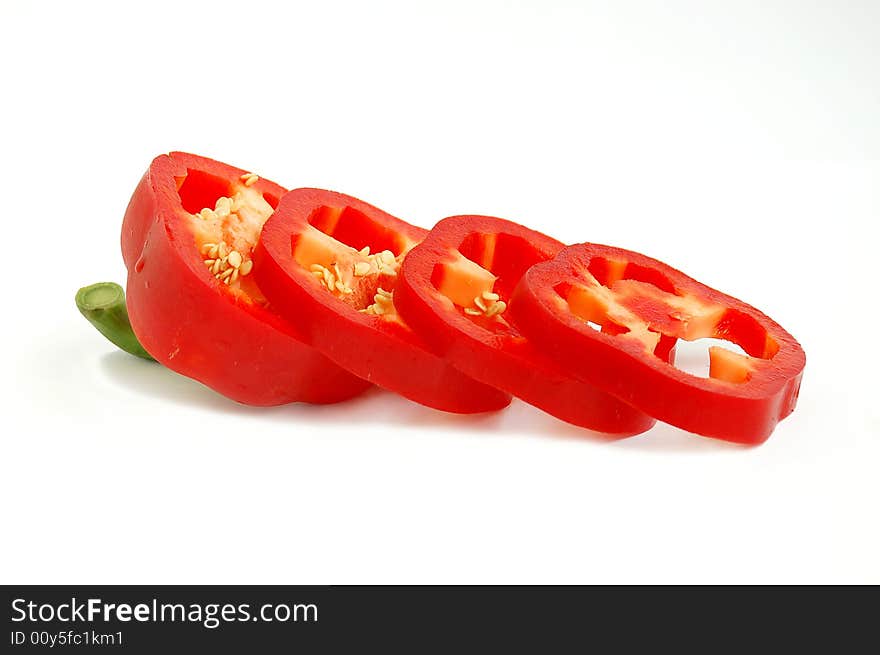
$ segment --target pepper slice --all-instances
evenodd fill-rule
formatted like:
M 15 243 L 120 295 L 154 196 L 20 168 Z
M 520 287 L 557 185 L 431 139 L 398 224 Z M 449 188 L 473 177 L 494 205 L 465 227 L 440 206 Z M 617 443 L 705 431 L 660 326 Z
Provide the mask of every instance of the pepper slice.
M 702 435 L 753 445 L 767 440 L 777 423 L 795 409 L 806 357 L 798 342 L 778 324 L 748 304 L 711 288 L 661 262 L 638 253 L 613 247 L 586 243 L 565 248 L 554 260 L 535 266 L 527 272 L 515 290 L 510 310 L 520 327 L 534 343 L 568 371 L 586 378 L 606 391 L 661 420 Z M 701 378 L 676 368 L 673 364 L 656 355 L 656 344 L 666 338 L 692 340 L 708 337 L 723 339 L 738 345 L 746 355 L 716 345 L 709 349 L 710 365 L 709 378 Z
M 408 253 L 402 267 L 396 298 L 398 309 L 408 323 L 428 341 L 437 352 L 465 373 L 484 383 L 498 387 L 564 421 L 602 432 L 629 435 L 644 431 L 653 425 L 653 419 L 566 372 L 532 345 L 506 310 L 506 302 L 520 278 L 529 267 L 553 257 L 564 245 L 540 233 L 501 218 L 467 215 L 445 218 L 437 224 L 423 242 Z
M 428 350 L 422 338 L 407 325 L 395 309 L 399 266 L 405 255 L 428 233 L 351 196 L 318 189 L 297 189 L 285 194 L 265 225 L 254 258 L 254 275 L 276 310 L 301 329 L 307 341 L 339 365 L 361 377 L 423 405 L 450 412 L 471 413 L 498 410 L 510 404 L 509 395 L 471 379 Z
M 286 189 L 246 171 L 206 158 L 178 152 L 156 157 L 137 187 L 125 213 L 121 241 L 123 257 L 128 270 L 127 305 L 131 325 L 140 343 L 158 362 L 243 404 L 267 406 L 297 401 L 328 403 L 343 400 L 362 392 L 369 384 L 341 369 L 301 340 L 294 328 L 270 309 L 252 274 L 251 254 L 262 226 Z

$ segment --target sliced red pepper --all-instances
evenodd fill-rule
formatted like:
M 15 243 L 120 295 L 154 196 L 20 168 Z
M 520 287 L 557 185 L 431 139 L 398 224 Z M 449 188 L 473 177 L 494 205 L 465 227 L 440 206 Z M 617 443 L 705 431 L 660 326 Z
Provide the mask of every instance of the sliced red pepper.
M 283 196 L 274 214 L 267 220 L 254 256 L 256 279 L 276 310 L 301 329 L 307 341 L 344 368 L 372 382 L 429 407 L 457 413 L 471 413 L 501 409 L 510 403 L 509 395 L 471 379 L 428 350 L 423 340 L 404 322 L 395 309 L 399 266 L 405 255 L 428 233 L 353 197 L 319 189 L 296 189 Z
M 567 370 L 586 379 L 658 419 L 699 434 L 736 442 L 754 444 L 766 441 L 777 423 L 795 408 L 806 357 L 798 342 L 776 322 L 742 301 L 712 289 L 661 262 L 638 253 L 603 245 L 581 244 L 565 248 L 554 260 L 535 266 L 526 273 L 515 291 L 510 310 L 521 328 L 533 342 Z M 746 355 L 716 345 L 709 349 L 710 364 L 709 379 L 684 372 L 656 354 L 656 344 L 663 339 L 693 340 L 707 337 L 724 339 L 740 346 Z
M 135 191 L 126 212 L 122 232 L 122 252 L 128 270 L 127 303 L 132 328 L 143 347 L 164 366 L 202 382 L 227 397 L 249 405 L 274 405 L 297 401 L 328 403 L 346 399 L 364 390 L 368 384 L 340 368 L 301 341 L 295 329 L 266 306 L 266 300 L 253 279 L 251 254 L 262 226 L 286 189 L 245 171 L 203 157 L 177 152 L 155 158 Z
M 534 347 L 506 312 L 506 302 L 520 278 L 530 266 L 553 257 L 564 245 L 537 232 L 503 219 L 483 216 L 455 216 L 440 221 L 422 243 L 409 252 L 403 264 L 396 297 L 399 310 L 407 322 L 429 342 L 436 351 L 464 372 L 484 383 L 498 387 L 567 422 L 603 432 L 627 435 L 641 432 L 653 426 L 653 419 L 566 372 Z

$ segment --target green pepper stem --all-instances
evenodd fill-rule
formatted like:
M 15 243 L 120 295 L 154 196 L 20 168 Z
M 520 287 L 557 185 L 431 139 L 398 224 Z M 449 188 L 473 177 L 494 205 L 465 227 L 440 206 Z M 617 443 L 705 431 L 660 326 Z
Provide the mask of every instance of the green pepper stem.
M 110 341 L 124 351 L 144 359 L 153 360 L 149 353 L 140 344 L 132 329 L 126 308 L 124 291 L 118 284 L 111 282 L 101 282 L 79 289 L 76 295 L 76 305 L 82 315 Z

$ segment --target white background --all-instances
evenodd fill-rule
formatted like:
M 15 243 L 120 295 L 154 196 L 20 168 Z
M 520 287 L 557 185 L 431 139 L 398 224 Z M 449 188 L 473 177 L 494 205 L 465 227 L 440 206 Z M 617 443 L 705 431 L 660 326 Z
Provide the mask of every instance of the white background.
M 877 254 L 880 196 L 880 4 L 873 2 L 669 2 L 215 3 L 2 2 L 0 160 L 3 195 L 3 337 L 0 580 L 6 583 L 880 582 Z M 254 171 L 287 186 L 320 186 L 350 193 L 424 227 L 452 213 L 488 213 L 512 218 L 569 242 L 591 240 L 644 251 L 765 310 L 800 339 L 809 357 L 798 408 L 761 448 L 740 448 L 660 426 L 636 438 L 613 442 L 563 424 L 519 402 L 499 415 L 464 418 L 440 414 L 379 391 L 338 407 L 243 408 L 178 375 L 114 351 L 75 311 L 75 289 L 101 279 L 124 280 L 118 233 L 128 197 L 153 156 L 174 148 L 208 155 Z

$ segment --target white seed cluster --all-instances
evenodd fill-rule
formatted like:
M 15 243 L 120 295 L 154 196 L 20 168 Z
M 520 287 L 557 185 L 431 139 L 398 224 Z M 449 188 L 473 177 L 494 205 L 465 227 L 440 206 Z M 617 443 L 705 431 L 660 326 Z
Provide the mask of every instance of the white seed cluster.
M 259 179 L 259 176 L 253 173 L 245 173 L 240 176 L 240 178 L 244 183 L 246 187 L 249 187 L 256 183 Z
M 389 250 L 384 250 L 382 251 L 368 256 L 368 260 L 375 266 L 379 273 L 390 275 L 397 275 L 397 263 L 395 255 Z
M 337 293 L 341 295 L 349 295 L 353 293 L 353 289 L 350 288 L 344 280 L 338 264 L 334 262 L 331 269 L 319 264 L 313 264 L 309 267 L 311 272 L 318 280 L 318 281 L 332 293 Z
M 216 278 L 227 285 L 234 283 L 241 277 L 248 275 L 252 271 L 253 261 L 246 258 L 240 251 L 230 249 L 224 241 L 217 243 L 204 243 L 199 250 L 205 258 L 204 263 Z M 213 210 L 207 206 L 194 215 L 204 220 L 221 220 L 230 217 L 237 217 L 237 213 L 241 206 L 242 199 L 240 193 L 236 193 L 233 197 L 222 196 L 217 199 Z M 247 174 L 242 176 L 245 186 L 250 186 L 260 178 L 253 174 Z
M 370 255 L 370 247 L 366 246 L 357 252 L 366 259 L 356 262 L 353 266 L 353 273 L 355 277 L 362 277 L 374 273 L 378 273 L 395 276 L 399 265 L 393 252 L 389 250 L 384 250 Z
M 252 260 L 245 260 L 242 254 L 236 250 L 230 250 L 224 241 L 220 243 L 205 243 L 201 248 L 200 253 L 207 258 L 203 261 L 215 278 L 227 285 L 234 283 L 241 277 L 248 275 L 254 266 Z
M 500 300 L 500 296 L 493 292 L 485 291 L 479 296 L 475 297 L 473 301 L 474 307 L 468 307 L 464 309 L 465 314 L 472 316 L 483 316 L 490 318 L 499 315 L 505 311 L 508 305 L 505 302 Z
M 385 250 L 372 254 L 368 245 L 357 252 L 364 259 L 354 262 L 347 271 L 348 276 L 341 270 L 339 264 L 335 262 L 328 266 L 316 263 L 309 266 L 310 271 L 321 285 L 335 295 L 340 297 L 355 293 L 350 285 L 354 279 L 376 274 L 396 276 L 399 263 L 393 252 L 389 250 Z M 389 314 L 394 312 L 392 297 L 393 292 L 380 288 L 374 296 L 374 302 L 365 308 L 358 311 L 372 315 L 380 315 Z
M 242 199 L 240 193 L 236 193 L 233 197 L 222 196 L 218 198 L 213 209 L 207 207 L 200 210 L 196 216 L 206 220 L 212 220 L 223 219 L 231 215 L 235 215 L 240 208 Z
M 380 287 L 374 297 L 374 302 L 363 309 L 358 311 L 370 315 L 382 315 L 394 313 L 393 296 L 393 291 L 388 291 Z

